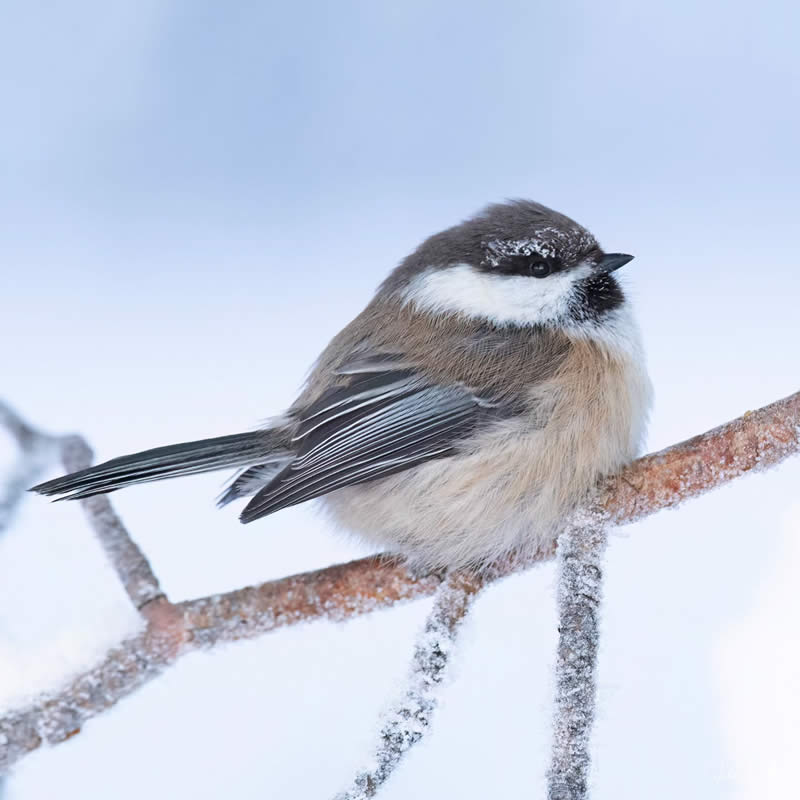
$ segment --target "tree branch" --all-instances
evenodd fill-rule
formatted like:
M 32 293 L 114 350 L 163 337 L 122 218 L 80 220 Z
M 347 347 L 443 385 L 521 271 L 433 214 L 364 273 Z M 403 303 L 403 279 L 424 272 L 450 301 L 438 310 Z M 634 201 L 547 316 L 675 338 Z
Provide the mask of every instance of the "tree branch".
M 437 592 L 436 601 L 416 645 L 407 688 L 386 714 L 379 736 L 379 742 L 372 764 L 357 775 L 351 788 L 336 796 L 336 800 L 363 800 L 374 797 L 382 784 L 389 778 L 404 756 L 424 735 L 438 704 L 436 693 L 445 676 L 445 670 L 461 624 L 485 581 L 480 576 L 465 572 L 455 572 L 448 576 Z
M 323 618 L 342 620 L 434 592 L 440 581 L 435 575 L 418 582 L 402 566 L 387 559 L 369 558 L 220 595 L 174 604 L 157 595 L 140 608 L 147 621 L 146 633 L 123 643 L 96 666 L 59 691 L 45 695 L 32 706 L 13 711 L 0 718 L 0 771 L 43 742 L 60 742 L 80 729 L 81 725 L 153 677 L 187 651 L 254 636 L 288 625 Z M 601 497 L 601 506 L 612 525 L 631 522 L 701 494 L 749 472 L 774 466 L 800 450 L 800 392 L 691 440 L 638 460 L 615 478 L 608 481 Z M 511 559 L 496 569 L 493 577 L 530 566 Z M 552 557 L 550 550 L 536 560 Z
M 97 495 L 79 501 L 85 512 L 94 531 L 133 605 L 139 610 L 148 603 L 164 595 L 147 559 L 136 544 L 112 506 L 108 495 Z M 62 462 L 67 472 L 77 471 L 91 466 L 93 454 L 90 447 L 81 436 L 64 436 L 60 440 Z
M 249 638 L 300 622 L 321 619 L 338 622 L 401 602 L 432 595 L 441 582 L 441 577 L 435 574 L 414 579 L 399 560 L 388 557 L 374 556 L 268 582 L 255 587 L 247 587 L 223 594 L 186 601 L 176 605 L 182 615 L 188 635 L 195 646 L 213 646 L 222 642 Z
M 634 522 L 664 508 L 672 508 L 687 500 L 701 495 L 744 475 L 773 467 L 800 451 L 800 391 L 755 411 L 747 411 L 739 418 L 678 444 L 639 459 L 608 482 L 606 499 L 603 505 L 612 523 L 618 525 Z
M 15 514 L 25 495 L 26 490 L 36 481 L 48 462 L 53 456 L 56 442 L 50 437 L 32 428 L 9 406 L 0 401 L 0 427 L 4 427 L 15 441 L 20 451 L 19 456 L 9 472 L 0 483 L 0 535 L 9 528 Z M 0 773 L 0 798 L 5 794 L 5 776 Z M 2 733 L 0 733 L 0 747 L 4 742 Z
M 0 483 L 0 534 L 8 528 L 27 490 L 36 480 L 47 464 L 53 457 L 55 446 L 55 439 L 32 428 L 6 404 L 0 402 L 0 427 L 4 427 L 15 441 L 20 451 L 19 456 L 9 472 Z
M 0 426 L 9 432 L 23 454 L 29 452 L 44 440 L 49 440 L 53 438 L 36 430 L 32 427 L 6 403 L 0 401 Z
M 559 578 L 558 598 L 559 616 L 559 639 L 556 664 L 556 693 L 552 759 L 548 775 L 548 800 L 584 800 L 587 796 L 590 755 L 589 743 L 595 708 L 596 663 L 599 640 L 599 609 L 602 592 L 602 562 L 607 542 L 607 514 L 595 508 L 576 516 L 560 535 L 558 546 Z

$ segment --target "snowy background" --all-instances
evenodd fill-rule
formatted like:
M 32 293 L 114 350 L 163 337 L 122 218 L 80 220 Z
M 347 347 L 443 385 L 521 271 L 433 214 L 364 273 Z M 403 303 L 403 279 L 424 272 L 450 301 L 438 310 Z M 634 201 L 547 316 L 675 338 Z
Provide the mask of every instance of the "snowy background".
M 521 195 L 552 205 L 589 227 L 607 248 L 637 254 L 626 275 L 643 329 L 657 395 L 647 449 L 662 447 L 800 389 L 797 234 L 800 108 L 799 5 L 787 2 L 486 2 L 209 3 L 202 0 L 76 0 L 62 5 L 32 0 L 4 5 L 0 37 L 0 271 L 0 393 L 33 422 L 53 432 L 82 431 L 103 459 L 148 446 L 244 430 L 287 406 L 312 360 L 336 330 L 361 308 L 384 275 L 424 237 L 495 200 Z M 608 557 L 593 777 L 595 798 L 785 798 L 795 793 L 800 724 L 800 596 L 800 460 L 615 534 Z M 371 747 L 379 710 L 398 690 L 429 600 L 337 625 L 322 623 L 292 628 L 210 654 L 193 654 L 65 743 L 24 758 L 6 781 L 6 798 L 327 798 L 349 782 Z M 467 622 L 432 735 L 415 750 L 380 795 L 387 800 L 542 796 L 548 754 L 555 636 L 554 567 L 548 564 L 488 590 Z M 15 705 L 93 660 L 138 624 L 76 506 L 30 498 L 0 545 L 0 709 Z M 308 508 L 294 508 L 246 528 L 212 504 L 224 477 L 215 475 L 127 490 L 113 499 L 173 600 L 227 590 L 365 554 Z M 0 435 L 0 463 L 12 457 L 12 444 Z

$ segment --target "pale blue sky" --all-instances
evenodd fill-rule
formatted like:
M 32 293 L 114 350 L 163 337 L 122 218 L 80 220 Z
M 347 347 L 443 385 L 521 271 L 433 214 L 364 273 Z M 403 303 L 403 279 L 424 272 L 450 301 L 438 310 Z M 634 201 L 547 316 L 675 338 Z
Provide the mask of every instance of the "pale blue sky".
M 529 194 L 599 226 L 649 223 L 654 231 L 682 224 L 702 233 L 703 212 L 714 206 L 713 232 L 755 223 L 788 223 L 799 174 L 796 138 L 800 101 L 795 39 L 800 13 L 791 3 L 640 3 L 630 0 L 601 3 L 460 2 L 236 4 L 158 1 L 109 4 L 83 1 L 60 6 L 34 1 L 7 8 L 2 33 L 3 143 L 3 224 L 13 228 L 4 238 L 23 247 L 43 238 L 64 244 L 86 236 L 156 247 L 163 236 L 177 241 L 200 228 L 285 238 L 305 234 L 397 231 L 398 216 L 412 239 L 496 197 Z M 264 269 L 274 268 L 265 252 Z

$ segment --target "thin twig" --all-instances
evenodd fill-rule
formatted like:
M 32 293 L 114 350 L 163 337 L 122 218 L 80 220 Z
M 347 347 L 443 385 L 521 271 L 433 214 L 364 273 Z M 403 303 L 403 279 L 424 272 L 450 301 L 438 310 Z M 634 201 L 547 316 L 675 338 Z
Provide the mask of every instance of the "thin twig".
M 111 674 L 94 667 L 59 691 L 46 696 L 30 707 L 12 711 L 0 719 L 0 771 L 46 740 L 40 732 L 30 737 L 25 731 L 46 732 L 48 741 L 61 741 L 94 716 L 154 676 L 186 651 L 256 635 L 287 625 L 321 618 L 346 619 L 403 601 L 432 594 L 439 582 L 435 577 L 419 583 L 402 567 L 373 557 L 240 590 L 217 597 L 204 598 L 173 605 L 162 597 L 141 608 L 148 622 L 146 635 L 124 642 L 102 661 L 115 677 L 103 686 L 103 675 Z M 752 471 L 771 467 L 800 451 L 800 392 L 691 440 L 638 460 L 607 485 L 602 505 L 613 525 L 629 523 L 703 493 Z M 89 696 L 102 696 L 103 703 L 76 704 L 75 692 L 84 685 L 95 686 Z M 65 707 L 76 709 L 69 726 L 52 710 Z M 114 666 L 140 662 L 158 666 L 142 670 L 124 668 L 114 671 Z M 529 565 L 510 562 L 505 569 L 518 570 Z M 553 555 L 548 552 L 540 555 L 542 561 Z M 24 727 L 13 723 L 25 719 Z
M 10 433 L 20 451 L 15 463 L 0 483 L 0 534 L 8 529 L 25 495 L 26 490 L 35 482 L 55 453 L 53 438 L 32 428 L 15 412 L 7 405 L 0 401 L 0 425 Z M 0 799 L 5 794 L 6 782 L 5 776 L 0 773 Z M 4 740 L 0 733 L 0 744 Z
M 351 788 L 336 796 L 336 800 L 363 800 L 374 797 L 380 787 L 393 772 L 405 755 L 425 734 L 437 705 L 437 691 L 445 676 L 445 672 L 460 626 L 485 582 L 477 575 L 463 572 L 457 572 L 450 575 L 438 590 L 435 603 L 416 645 L 407 688 L 387 713 L 379 735 L 379 742 L 372 764 L 357 775 Z
M 595 706 L 596 664 L 599 639 L 599 609 L 602 592 L 602 563 L 607 541 L 607 516 L 601 511 L 579 513 L 566 527 L 559 538 L 558 549 L 559 577 L 558 601 L 559 613 L 559 638 L 556 667 L 556 704 L 553 731 L 553 747 L 551 764 L 548 774 L 548 800 L 586 800 L 590 757 L 589 745 Z
M 156 676 L 175 658 L 176 652 L 166 631 L 156 626 L 112 649 L 101 663 L 73 680 L 61 692 L 44 694 L 31 706 L 9 713 L 0 720 L 0 769 L 5 770 L 22 756 L 44 744 L 57 744 L 78 733 L 86 720 L 113 706 L 116 702 Z
M 361 800 L 374 796 L 408 753 L 429 731 L 438 702 L 436 693 L 444 679 L 462 623 L 480 591 L 499 579 L 552 556 L 555 547 L 548 547 L 530 557 L 527 563 L 512 555 L 484 569 L 478 573 L 465 570 L 449 574 L 437 592 L 435 602 L 417 641 L 406 688 L 397 701 L 384 716 L 385 720 L 379 735 L 379 742 L 370 765 L 358 774 L 350 788 L 337 796 L 335 800 Z
M 134 541 L 121 520 L 114 510 L 107 495 L 97 495 L 80 501 L 93 529 L 128 596 L 138 611 L 148 603 L 164 595 L 159 583 L 146 558 Z M 61 437 L 61 456 L 65 469 L 69 472 L 80 470 L 91 465 L 93 453 L 83 437 L 73 435 Z
M 6 404 L 0 402 L 0 426 L 6 429 L 18 445 L 20 452 L 13 466 L 0 482 L 0 534 L 9 527 L 25 495 L 26 490 L 33 484 L 54 456 L 55 450 L 55 439 L 32 428 Z
M 21 453 L 17 465 L 5 479 L 0 491 L 0 532 L 9 522 L 12 514 L 29 488 L 52 457 L 56 446 L 60 449 L 61 461 L 68 472 L 80 470 L 91 465 L 92 452 L 85 440 L 78 435 L 57 437 L 36 430 L 6 404 L 0 402 L 0 427 L 7 429 L 20 447 Z M 148 562 L 113 509 L 107 496 L 97 496 L 80 501 L 97 536 L 129 597 L 137 609 L 164 595 Z
M 9 432 L 23 453 L 35 448 L 42 440 L 54 438 L 38 431 L 27 423 L 24 419 L 7 404 L 0 400 L 0 426 Z

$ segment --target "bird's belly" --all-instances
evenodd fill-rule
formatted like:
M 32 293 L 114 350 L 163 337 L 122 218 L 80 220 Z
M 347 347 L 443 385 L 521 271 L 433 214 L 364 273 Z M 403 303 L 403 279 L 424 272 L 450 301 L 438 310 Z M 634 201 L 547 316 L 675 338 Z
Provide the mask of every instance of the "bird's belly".
M 458 455 L 433 461 L 386 478 L 337 490 L 322 500 L 336 523 L 389 551 L 404 554 L 412 564 L 421 568 L 480 566 L 501 558 L 512 550 L 522 550 L 523 557 L 551 544 L 565 518 L 601 478 L 615 472 L 634 458 L 642 444 L 651 395 L 650 383 L 639 359 L 587 357 L 587 348 L 576 347 L 557 381 L 551 384 L 551 413 L 545 425 L 522 416 L 500 422 L 465 445 Z M 546 399 L 540 389 L 539 401 Z
M 583 452 L 565 453 L 564 443 L 546 429 L 521 434 L 519 430 L 500 430 L 471 453 L 440 459 L 380 480 L 341 489 L 324 498 L 323 503 L 336 523 L 389 551 L 404 554 L 412 565 L 422 568 L 480 566 L 491 562 L 516 549 L 531 553 L 552 543 L 560 522 L 583 497 L 599 477 L 625 463 L 632 455 L 626 443 L 612 454 L 595 447 L 591 459 Z

